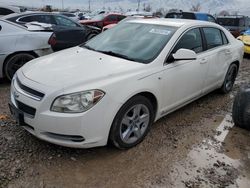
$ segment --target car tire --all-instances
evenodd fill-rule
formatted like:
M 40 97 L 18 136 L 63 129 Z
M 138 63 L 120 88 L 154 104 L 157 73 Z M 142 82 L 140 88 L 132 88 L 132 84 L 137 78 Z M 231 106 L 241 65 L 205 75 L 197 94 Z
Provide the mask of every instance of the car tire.
M 11 80 L 17 70 L 23 66 L 26 63 L 35 58 L 35 56 L 28 53 L 18 53 L 8 58 L 5 63 L 4 70 L 5 75 L 9 81 L 10 80 Z
M 150 128 L 154 121 L 155 114 L 154 113 L 154 109 L 150 101 L 146 97 L 138 95 L 132 98 L 124 104 L 118 112 L 115 118 L 111 127 L 109 139 L 114 146 L 120 149 L 128 149 L 133 147 L 140 143 L 144 138 L 147 134 Z
M 250 85 L 242 87 L 236 96 L 233 105 L 233 109 L 232 114 L 233 120 L 236 126 L 250 130 Z
M 238 70 L 238 66 L 234 63 L 230 65 L 226 74 L 222 87 L 220 88 L 220 92 L 224 94 L 226 94 L 230 92 L 233 88 L 235 80 L 237 76 Z

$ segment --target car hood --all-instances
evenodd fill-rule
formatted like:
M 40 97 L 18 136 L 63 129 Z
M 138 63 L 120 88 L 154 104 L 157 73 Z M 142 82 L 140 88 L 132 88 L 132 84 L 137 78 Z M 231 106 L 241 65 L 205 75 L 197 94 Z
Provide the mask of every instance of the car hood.
M 250 45 L 250 35 L 243 35 L 242 37 L 242 41 L 246 44 Z
M 80 84 L 90 84 L 94 82 L 98 82 L 112 77 L 119 76 L 123 75 L 127 73 L 130 74 L 136 71 L 141 70 L 145 66 L 144 64 L 131 61 L 107 55 L 97 52 L 89 50 L 79 47 L 76 47 L 65 50 L 46 56 L 31 61 L 22 67 L 21 70 L 25 77 L 29 79 L 44 85 L 56 87 L 62 87 L 62 88 Z

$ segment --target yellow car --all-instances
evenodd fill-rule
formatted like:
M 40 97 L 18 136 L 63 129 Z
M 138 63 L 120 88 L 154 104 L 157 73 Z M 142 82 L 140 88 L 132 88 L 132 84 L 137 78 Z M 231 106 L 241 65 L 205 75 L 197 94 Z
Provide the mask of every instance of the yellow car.
M 250 29 L 248 30 L 238 37 L 237 39 L 242 41 L 244 44 L 244 51 L 246 54 L 250 54 Z

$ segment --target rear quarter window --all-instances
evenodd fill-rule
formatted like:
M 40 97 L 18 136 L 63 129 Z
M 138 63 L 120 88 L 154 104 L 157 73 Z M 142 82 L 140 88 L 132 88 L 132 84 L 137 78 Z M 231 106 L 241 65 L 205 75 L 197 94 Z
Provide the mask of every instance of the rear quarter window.
M 216 19 L 212 16 L 211 15 L 207 15 L 208 21 L 216 23 Z
M 223 45 L 223 41 L 222 37 L 221 32 L 219 29 L 215 28 L 203 28 L 203 29 L 205 36 L 207 44 L 207 49 L 212 49 L 217 47 Z

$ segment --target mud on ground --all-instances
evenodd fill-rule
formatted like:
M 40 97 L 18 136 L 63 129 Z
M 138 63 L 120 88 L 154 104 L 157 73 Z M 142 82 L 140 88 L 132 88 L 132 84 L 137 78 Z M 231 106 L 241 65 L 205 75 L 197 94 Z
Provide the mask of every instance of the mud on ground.
M 145 140 L 138 146 L 129 150 L 121 151 L 111 147 L 107 147 L 88 149 L 71 149 L 53 145 L 37 139 L 15 124 L 9 113 L 8 106 L 9 84 L 5 82 L 0 83 L 0 187 L 67 187 L 241 187 L 250 187 L 250 132 L 234 127 L 231 120 L 231 109 L 233 99 L 240 86 L 246 83 L 250 83 L 250 60 L 245 58 L 232 94 L 224 95 L 214 92 L 202 98 L 171 114 L 155 123 Z

